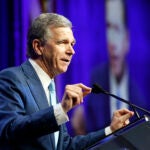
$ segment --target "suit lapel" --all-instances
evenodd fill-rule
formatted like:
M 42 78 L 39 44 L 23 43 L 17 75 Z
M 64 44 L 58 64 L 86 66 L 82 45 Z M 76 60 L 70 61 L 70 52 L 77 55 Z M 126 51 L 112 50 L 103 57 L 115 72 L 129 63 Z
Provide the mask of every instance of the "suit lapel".
M 27 83 L 35 100 L 35 101 L 37 104 L 39 108 L 39 110 L 42 109 L 49 107 L 48 101 L 44 90 L 42 86 L 41 82 L 33 67 L 32 66 L 29 61 L 26 61 L 26 62 L 21 65 L 23 66 L 21 66 L 24 73 L 27 79 L 26 80 Z M 49 135 L 50 141 L 53 148 L 54 150 L 55 148 L 54 134 L 52 133 L 50 134 Z
M 30 65 L 29 61 L 26 61 L 23 65 L 22 63 L 22 68 L 26 77 L 27 77 L 27 81 L 26 79 L 28 85 L 35 100 L 39 108 L 39 109 L 43 109 L 48 107 L 49 106 L 48 103 L 45 92 L 40 81 L 40 80 L 31 64 Z

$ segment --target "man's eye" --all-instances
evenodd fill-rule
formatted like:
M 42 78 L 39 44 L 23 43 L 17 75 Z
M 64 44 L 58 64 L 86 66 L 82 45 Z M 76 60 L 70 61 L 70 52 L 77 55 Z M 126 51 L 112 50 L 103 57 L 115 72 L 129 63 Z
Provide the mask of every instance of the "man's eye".
M 58 46 L 60 44 L 71 44 L 72 48 L 75 44 L 75 42 L 70 43 L 69 41 L 65 40 L 61 41 L 57 41 Z
M 56 43 L 61 44 L 65 44 L 69 42 L 65 41 L 59 41 Z

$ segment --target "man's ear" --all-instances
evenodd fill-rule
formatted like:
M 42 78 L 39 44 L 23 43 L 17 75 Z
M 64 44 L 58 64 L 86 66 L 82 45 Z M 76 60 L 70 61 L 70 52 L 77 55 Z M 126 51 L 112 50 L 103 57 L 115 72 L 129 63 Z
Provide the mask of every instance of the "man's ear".
M 43 49 L 44 49 L 42 45 L 40 40 L 38 39 L 34 39 L 32 43 L 32 46 L 36 54 L 40 56 L 41 55 L 43 54 Z

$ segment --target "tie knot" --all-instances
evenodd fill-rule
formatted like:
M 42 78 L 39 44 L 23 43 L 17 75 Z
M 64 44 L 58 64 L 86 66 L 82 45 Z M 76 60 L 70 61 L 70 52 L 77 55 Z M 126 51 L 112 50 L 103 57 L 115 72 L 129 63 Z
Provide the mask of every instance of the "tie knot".
M 48 87 L 49 91 L 55 91 L 55 84 L 53 80 L 52 80 Z

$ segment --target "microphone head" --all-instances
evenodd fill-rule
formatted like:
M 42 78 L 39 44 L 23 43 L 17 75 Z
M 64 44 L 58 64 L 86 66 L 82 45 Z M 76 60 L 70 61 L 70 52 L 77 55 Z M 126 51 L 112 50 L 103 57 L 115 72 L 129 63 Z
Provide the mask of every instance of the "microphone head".
M 101 93 L 105 93 L 106 95 L 106 92 L 101 86 L 96 83 L 94 85 L 93 83 L 92 92 L 93 93 L 97 93 L 95 94 Z

